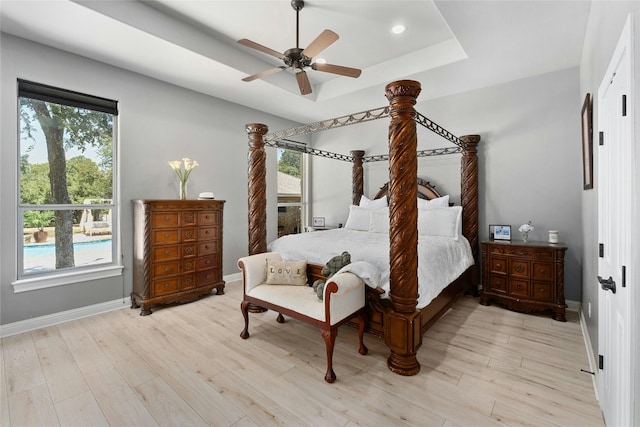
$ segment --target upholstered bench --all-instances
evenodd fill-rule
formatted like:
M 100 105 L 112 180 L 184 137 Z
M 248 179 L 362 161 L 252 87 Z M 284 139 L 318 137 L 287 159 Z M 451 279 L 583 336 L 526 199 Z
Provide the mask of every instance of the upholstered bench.
M 306 262 L 303 281 L 296 284 L 269 284 L 268 264 L 271 268 L 287 265 L 289 269 L 292 264 L 284 264 L 281 255 L 275 252 L 269 252 L 240 258 L 237 263 L 243 274 L 243 298 L 241 309 L 245 323 L 244 329 L 240 335 L 243 339 L 249 338 L 248 326 L 249 322 L 249 305 L 252 304 L 278 312 L 277 323 L 284 323 L 283 314 L 319 328 L 326 345 L 327 365 L 325 380 L 331 384 L 337 379 L 332 367 L 333 350 L 339 326 L 352 319 L 357 321 L 359 328 L 359 354 L 366 355 L 368 351 L 363 342 L 363 336 L 366 324 L 364 309 L 365 303 L 365 284 L 359 277 L 351 273 L 343 273 L 335 276 L 326 282 L 323 300 L 319 299 L 312 287 L 306 285 Z

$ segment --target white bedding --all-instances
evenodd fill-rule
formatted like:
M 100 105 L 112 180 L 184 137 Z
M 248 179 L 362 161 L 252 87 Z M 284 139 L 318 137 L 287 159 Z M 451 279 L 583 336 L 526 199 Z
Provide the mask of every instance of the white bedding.
M 347 250 L 351 255 L 351 261 L 366 261 L 377 267 L 381 272 L 381 286 L 385 291 L 384 297 L 388 297 L 390 288 L 389 277 L 389 235 L 385 233 L 375 233 L 341 228 L 322 231 L 283 236 L 268 245 L 268 250 L 281 253 L 284 259 L 289 260 L 305 259 L 310 262 L 324 264 L 332 257 Z M 429 304 L 445 287 L 457 278 L 469 267 L 475 263 L 468 240 L 461 236 L 457 241 L 450 237 L 430 236 L 419 236 L 418 249 L 418 264 L 419 294 L 417 308 L 422 308 Z

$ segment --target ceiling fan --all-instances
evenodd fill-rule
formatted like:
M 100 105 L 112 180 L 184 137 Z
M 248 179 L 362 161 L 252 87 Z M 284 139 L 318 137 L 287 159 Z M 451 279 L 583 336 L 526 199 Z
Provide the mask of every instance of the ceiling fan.
M 283 53 L 281 53 L 269 48 L 247 39 L 242 39 L 237 42 L 247 47 L 252 48 L 280 59 L 284 62 L 284 65 L 262 71 L 256 74 L 243 78 L 242 81 L 249 82 L 264 77 L 289 68 L 293 68 L 301 94 L 306 95 L 312 92 L 310 82 L 304 68 L 310 67 L 313 70 L 341 75 L 356 78 L 360 76 L 361 70 L 359 69 L 317 62 L 312 63 L 312 59 L 322 51 L 338 40 L 339 36 L 333 31 L 326 29 L 309 44 L 306 49 L 299 48 L 299 12 L 304 6 L 304 0 L 291 0 L 291 6 L 296 12 L 296 47 L 287 50 Z

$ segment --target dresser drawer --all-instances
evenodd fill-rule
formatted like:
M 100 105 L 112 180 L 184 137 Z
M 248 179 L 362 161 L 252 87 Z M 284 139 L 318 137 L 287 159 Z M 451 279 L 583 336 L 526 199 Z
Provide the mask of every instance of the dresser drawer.
M 190 273 L 195 271 L 196 267 L 196 258 L 187 258 L 189 259 L 184 259 L 182 262 L 181 272 L 184 273 Z
M 510 260 L 509 265 L 509 272 L 511 276 L 524 277 L 529 277 L 530 271 L 530 265 L 528 261 L 518 260 Z
M 167 228 L 176 227 L 180 225 L 180 212 L 152 212 L 151 224 L 152 228 Z
M 180 234 L 178 229 L 159 229 L 153 231 L 153 239 L 152 244 L 175 244 L 179 243 L 180 239 Z
M 219 252 L 219 242 L 213 241 L 207 241 L 209 242 L 198 243 L 198 250 L 197 252 L 198 256 L 209 255 L 214 254 Z
M 532 262 L 532 278 L 539 280 L 553 280 L 553 263 L 536 262 Z
M 554 252 L 552 251 L 538 249 L 534 251 L 533 256 L 538 260 L 553 260 L 554 258 Z
M 199 227 L 197 232 L 198 234 L 198 240 L 200 241 L 213 240 L 217 240 L 219 237 L 219 231 L 218 233 L 219 228 L 216 226 L 212 226 L 214 227 Z
M 218 268 L 206 271 L 197 273 L 196 278 L 197 286 L 201 286 L 212 283 L 220 282 L 222 279 L 221 270 Z
M 153 248 L 153 258 L 154 262 L 161 261 L 174 260 L 180 258 L 180 246 L 176 245 L 171 246 L 158 246 Z
M 508 291 L 510 295 L 517 296 L 528 297 L 530 293 L 529 292 L 529 281 L 511 279 L 508 284 Z
M 153 267 L 153 277 L 160 277 L 164 276 L 175 275 L 180 272 L 180 260 L 174 261 L 157 263 L 153 264 L 152 269 Z
M 182 241 L 185 242 L 191 241 L 195 241 L 197 236 L 196 228 L 194 227 L 188 227 L 182 229 Z
M 183 244 L 182 247 L 182 251 L 183 257 L 195 257 L 196 255 L 196 243 L 191 243 L 187 244 Z
M 220 267 L 219 262 L 219 260 L 217 256 L 207 256 L 205 257 L 200 257 L 196 259 L 196 270 L 199 271 L 205 270 L 213 268 Z
M 194 274 L 183 275 L 181 282 L 181 289 L 190 289 L 196 287 L 197 282 L 196 281 L 196 275 Z
M 198 212 L 198 225 L 202 226 L 205 225 L 215 225 L 220 223 L 220 212 L 216 211 L 208 211 L 204 212 Z
M 553 301 L 553 285 L 549 283 L 533 282 L 532 284 L 533 292 L 532 297 L 537 300 L 549 301 Z
M 492 257 L 490 262 L 490 266 L 491 272 L 500 273 L 506 273 L 507 269 L 507 262 L 506 258 L 494 257 Z
M 157 280 L 153 281 L 153 286 L 154 296 L 166 295 L 174 292 L 178 290 L 179 278 L 169 278 L 171 279 Z
M 185 226 L 192 226 L 197 224 L 196 219 L 196 213 L 193 211 L 185 211 L 183 212 L 182 213 L 182 225 Z

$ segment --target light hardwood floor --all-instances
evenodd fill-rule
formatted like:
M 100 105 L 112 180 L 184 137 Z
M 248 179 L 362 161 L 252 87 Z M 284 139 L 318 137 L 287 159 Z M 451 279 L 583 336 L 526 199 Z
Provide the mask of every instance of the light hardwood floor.
M 387 348 L 381 340 L 365 334 L 368 356 L 358 355 L 357 331 L 346 326 L 340 329 L 333 360 L 338 381 L 330 385 L 323 380 L 326 365 L 324 343 L 318 330 L 293 320 L 278 325 L 275 313 L 250 314 L 249 340 L 238 337 L 244 325 L 239 307 L 241 296 L 241 282 L 230 282 L 223 296 L 212 295 L 192 303 L 158 308 L 151 316 L 139 317 L 139 310 L 124 309 L 2 339 L 0 425 L 5 426 L 164 426 L 189 425 L 234 426 L 381 426 L 385 425 L 438 426 L 604 426 L 592 385 L 591 375 L 580 371 L 589 367 L 577 314 L 569 311 L 567 323 L 553 321 L 548 314 L 533 315 L 519 314 L 497 306 L 483 307 L 473 298 L 463 298 L 425 335 L 418 357 L 423 369 L 414 377 L 401 377 L 386 368 Z

